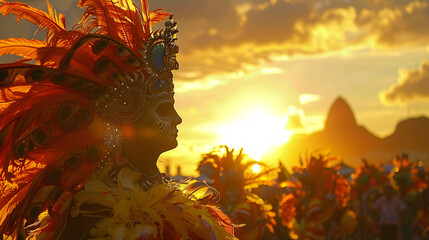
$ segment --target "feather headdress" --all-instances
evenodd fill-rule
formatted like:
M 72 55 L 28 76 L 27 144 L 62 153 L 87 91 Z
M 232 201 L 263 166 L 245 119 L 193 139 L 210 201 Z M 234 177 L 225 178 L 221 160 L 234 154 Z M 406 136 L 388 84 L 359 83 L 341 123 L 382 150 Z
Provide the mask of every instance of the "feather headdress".
M 261 162 L 253 160 L 247 158 L 242 149 L 237 153 L 232 148 L 231 150 L 226 146 L 219 146 L 217 149 L 209 153 L 203 155 L 198 165 L 198 169 L 204 166 L 209 166 L 214 170 L 213 177 L 213 184 L 215 188 L 224 193 L 226 186 L 242 191 L 246 188 L 256 187 L 260 184 L 268 184 L 270 181 L 268 175 L 277 169 L 268 168 L 268 166 Z M 255 164 L 260 165 L 263 169 L 258 173 L 253 173 L 251 169 Z
M 323 226 L 323 223 L 331 217 L 335 208 L 340 209 L 346 207 L 349 199 L 350 189 L 349 183 L 343 176 L 339 174 L 335 168 L 328 167 L 328 163 L 336 158 L 326 156 L 322 154 L 313 154 L 305 158 L 305 163 L 300 159 L 301 166 L 293 168 L 294 173 L 292 178 L 282 183 L 283 187 L 289 187 L 292 193 L 284 194 L 281 203 L 280 215 L 285 225 L 293 226 L 293 231 L 298 235 L 300 239 L 324 239 L 325 234 Z M 294 222 L 301 224 L 293 224 Z
M 71 30 L 67 30 L 65 24 L 65 15 L 55 12 L 48 1 L 48 13 L 22 3 L 7 2 L 0 0 L 0 11 L 4 16 L 15 13 L 17 20 L 25 19 L 39 26 L 39 30 L 45 30 L 47 34 L 44 41 L 19 38 L 0 39 L 0 55 L 13 54 L 20 56 L 24 59 L 14 63 L 0 65 L 0 235 L 25 236 L 24 228 L 36 221 L 40 213 L 58 208 L 69 194 L 81 189 L 86 180 L 110 149 L 105 145 L 104 132 L 109 130 L 108 124 L 132 124 L 139 119 L 146 99 L 173 93 L 172 71 L 179 68 L 175 57 L 179 48 L 175 45 L 176 25 L 169 13 L 161 9 L 149 11 L 147 0 L 141 0 L 142 9 L 137 8 L 131 0 L 80 0 L 78 6 L 86 9 L 81 19 Z M 163 30 L 152 31 L 150 27 L 170 16 Z
M 320 154 L 313 154 L 306 157 L 304 166 L 303 162 L 300 167 L 294 167 L 293 170 L 301 188 L 309 188 L 309 195 L 327 196 L 325 195 L 331 194 L 335 199 L 338 206 L 341 207 L 345 207 L 349 199 L 350 186 L 347 180 L 344 176 L 340 175 L 335 167 L 328 167 L 329 162 L 336 160 L 336 157 L 331 157 Z M 323 178 L 323 182 L 319 180 Z M 295 183 L 291 183 L 292 186 Z
M 233 223 L 238 227 L 235 232 L 236 236 L 240 239 L 261 239 L 264 231 L 265 222 L 268 217 L 268 211 L 272 208 L 267 204 L 256 194 L 249 191 L 263 184 L 270 184 L 272 177 L 268 175 L 277 169 L 271 169 L 266 165 L 260 162 L 250 159 L 243 153 L 243 149 L 237 152 L 225 146 L 220 146 L 211 152 L 203 155 L 199 165 L 199 170 L 203 167 L 210 167 L 214 170 L 212 176 L 212 185 L 220 192 L 221 196 L 220 204 L 222 209 L 229 214 Z M 263 169 L 258 173 L 253 173 L 252 168 L 256 163 Z
M 417 175 L 418 171 L 416 167 L 416 163 L 411 160 L 407 154 L 402 154 L 401 156 L 397 156 L 393 161 L 395 167 L 392 179 L 396 185 L 400 188 L 400 195 L 408 195 L 408 198 L 414 198 L 418 192 L 422 192 L 424 189 L 428 188 L 428 182 L 423 178 Z

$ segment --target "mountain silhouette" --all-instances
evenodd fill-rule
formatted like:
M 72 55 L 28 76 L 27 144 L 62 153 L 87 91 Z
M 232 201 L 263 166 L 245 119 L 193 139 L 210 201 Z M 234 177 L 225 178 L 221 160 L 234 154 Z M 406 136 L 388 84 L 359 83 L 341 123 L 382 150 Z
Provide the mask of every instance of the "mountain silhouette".
M 427 161 L 429 160 L 429 119 L 426 117 L 422 117 L 404 120 L 398 124 L 394 133 L 386 138 L 380 138 L 369 131 L 365 127 L 358 124 L 352 109 L 343 97 L 338 97 L 331 106 L 327 116 L 324 129 L 310 134 L 301 134 L 292 137 L 289 142 L 277 150 L 278 157 L 290 163 L 301 156 L 319 151 L 322 153 L 329 150 L 330 155 L 342 157 L 343 161 L 355 167 L 360 166 L 362 158 L 372 162 L 380 163 L 389 161 L 401 153 L 408 153 L 413 159 Z M 283 159 L 286 155 L 290 159 Z
M 386 147 L 390 147 L 392 149 L 400 149 L 406 151 L 407 149 L 417 151 L 429 151 L 429 119 L 426 117 L 419 117 L 405 120 L 398 123 L 395 131 L 392 135 L 385 138 L 384 140 Z
M 332 105 L 329 111 L 326 122 L 325 123 L 325 130 L 328 131 L 333 131 L 348 130 L 356 127 L 357 125 L 356 120 L 354 114 L 349 105 L 342 97 L 338 97 Z

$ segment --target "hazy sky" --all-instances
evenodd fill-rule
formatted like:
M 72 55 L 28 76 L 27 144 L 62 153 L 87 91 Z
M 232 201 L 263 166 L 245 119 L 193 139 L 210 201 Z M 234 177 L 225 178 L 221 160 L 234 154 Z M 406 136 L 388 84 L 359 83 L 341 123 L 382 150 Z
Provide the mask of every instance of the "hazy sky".
M 179 26 L 180 70 L 175 72 L 176 92 L 176 106 L 184 121 L 179 127 L 179 148 L 162 156 L 163 163 L 170 162 L 174 168 L 179 160 L 186 173 L 192 173 L 200 154 L 209 151 L 216 145 L 225 144 L 245 147 L 245 151 L 257 158 L 275 144 L 284 143 L 291 134 L 297 132 L 311 132 L 322 128 L 331 103 L 340 95 L 350 103 L 356 115 L 358 123 L 364 125 L 372 132 L 381 137 L 389 135 L 394 129 L 397 122 L 406 118 L 429 114 L 429 1 L 380 0 L 168 0 L 149 0 L 151 9 L 162 8 L 174 13 Z M 34 28 L 22 21 L 17 28 L 13 16 L 0 21 L 0 38 L 20 36 L 31 37 Z M 59 12 L 65 13 L 68 27 L 72 27 L 82 12 L 75 5 L 77 1 L 65 0 L 50 0 Z M 43 8 L 45 1 L 29 0 L 24 3 Z M 0 58 L 1 63 L 10 58 Z

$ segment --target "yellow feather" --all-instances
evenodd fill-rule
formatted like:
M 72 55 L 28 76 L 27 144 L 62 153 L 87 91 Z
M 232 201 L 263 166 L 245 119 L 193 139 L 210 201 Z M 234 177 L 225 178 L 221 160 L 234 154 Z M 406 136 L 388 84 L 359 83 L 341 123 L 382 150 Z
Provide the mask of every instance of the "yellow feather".
M 181 191 L 189 187 L 189 183 L 185 184 L 180 184 L 172 182 L 153 186 L 150 190 L 145 190 L 137 184 L 140 174 L 130 169 L 125 168 L 121 170 L 117 177 L 118 181 L 118 187 L 112 187 L 99 180 L 95 180 L 88 182 L 84 190 L 76 194 L 74 198 L 76 202 L 74 215 L 77 213 L 86 216 L 90 216 L 95 214 L 95 212 L 87 211 L 83 211 L 78 208 L 84 203 L 96 203 L 108 208 L 112 212 L 112 217 L 100 220 L 90 231 L 94 239 L 104 239 L 107 235 L 112 239 L 136 239 L 143 236 L 163 239 L 163 234 L 167 225 L 182 239 L 190 239 L 192 235 L 204 239 L 211 239 L 212 233 L 218 239 L 237 239 L 228 233 L 215 217 L 211 213 L 206 206 L 198 203 L 196 198 L 197 197 Z M 101 198 L 108 198 L 109 200 L 103 202 Z M 203 196 L 206 194 L 196 194 Z
M 107 229 L 112 226 L 115 225 L 115 222 L 113 218 L 105 218 L 96 223 L 96 225 L 90 230 L 90 234 L 94 236 L 105 236 L 107 233 Z

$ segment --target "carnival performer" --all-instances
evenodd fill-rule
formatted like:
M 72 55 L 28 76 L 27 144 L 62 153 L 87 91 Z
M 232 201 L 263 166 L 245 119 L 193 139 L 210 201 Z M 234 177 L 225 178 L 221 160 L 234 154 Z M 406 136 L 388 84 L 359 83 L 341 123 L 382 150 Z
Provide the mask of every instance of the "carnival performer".
M 350 187 L 347 180 L 343 176 L 339 175 L 335 169 L 328 167 L 328 162 L 337 158 L 329 158 L 321 155 L 313 155 L 307 158 L 305 167 L 301 160 L 301 167 L 296 167 L 293 169 L 294 173 L 291 179 L 285 186 L 294 189 L 294 193 L 284 194 L 282 201 L 282 209 L 281 214 L 284 225 L 294 225 L 293 233 L 298 235 L 298 239 L 309 240 L 318 240 L 331 239 L 329 236 L 331 231 L 328 222 L 338 212 L 343 212 L 348 203 L 350 191 Z
M 413 239 L 413 231 L 412 227 L 413 221 L 416 217 L 418 211 L 422 208 L 420 200 L 420 196 L 424 190 L 428 188 L 428 182 L 423 178 L 425 177 L 418 176 L 418 170 L 415 162 L 411 161 L 407 154 L 403 154 L 400 156 L 398 156 L 392 161 L 395 166 L 393 177 L 393 180 L 399 190 L 399 196 L 407 207 L 407 214 L 406 218 L 402 220 L 401 227 L 401 233 L 403 239 Z
M 297 236 L 294 230 L 291 230 L 293 227 L 296 215 L 296 209 L 298 207 L 298 198 L 291 193 L 296 193 L 297 187 L 292 176 L 282 163 L 280 160 L 277 170 L 277 178 L 268 184 L 261 184 L 257 187 L 252 189 L 252 193 L 256 193 L 260 197 L 268 204 L 270 205 L 271 209 L 266 215 L 267 222 L 266 226 L 270 233 L 265 234 L 263 239 L 272 240 L 285 240 L 296 239 Z
M 427 189 L 422 193 L 421 198 L 421 209 L 418 211 L 416 219 L 414 225 L 415 231 L 419 237 L 420 236 L 421 236 L 420 240 L 429 240 L 429 189 Z
M 352 206 L 356 211 L 359 224 L 357 232 L 361 239 L 368 239 L 375 238 L 377 234 L 377 221 L 371 216 L 372 206 L 377 199 L 381 197 L 383 188 L 387 184 L 389 183 L 389 179 L 380 166 L 368 163 L 364 158 L 362 161 L 362 166 L 355 172 L 355 177 L 352 181 L 352 193 L 351 191 Z
M 376 200 L 376 202 L 372 205 L 372 209 L 376 211 L 378 216 L 379 222 L 379 236 L 380 240 L 398 240 L 400 235 L 400 218 L 404 213 L 406 209 L 405 205 L 400 198 L 394 195 L 394 190 L 391 184 L 386 184 L 383 189 L 383 196 Z
M 262 163 L 252 160 L 247 160 L 242 148 L 237 155 L 232 148 L 231 150 L 226 146 L 222 146 L 207 154 L 204 154 L 199 164 L 199 170 L 203 166 L 211 165 L 214 170 L 212 182 L 213 186 L 220 192 L 221 197 L 220 204 L 221 208 L 231 219 L 234 224 L 238 226 L 235 230 L 236 237 L 241 240 L 260 240 L 264 235 L 267 218 L 266 214 L 270 207 L 264 204 L 264 201 L 255 194 L 250 193 L 250 187 L 256 187 L 260 184 L 267 183 L 267 181 L 260 178 L 273 170 L 269 169 L 265 170 L 257 174 L 250 173 L 250 168 L 255 164 L 263 165 Z
M 261 197 L 267 203 L 271 206 L 271 211 L 267 214 L 268 216 L 267 218 L 268 222 L 266 225 L 268 229 L 270 234 L 266 234 L 263 239 L 276 240 L 290 240 L 289 228 L 282 222 L 289 222 L 287 221 L 283 221 L 281 214 L 288 215 L 288 212 L 281 210 L 282 203 L 282 199 L 283 195 L 288 193 L 287 182 L 290 179 L 291 175 L 281 162 L 280 160 L 277 171 L 277 177 L 273 183 L 269 185 L 265 184 L 261 185 L 253 191 Z M 289 211 L 293 211 L 293 209 L 288 209 Z
M 212 202 L 218 198 L 217 192 L 207 185 L 196 182 L 175 183 L 171 181 L 157 169 L 157 160 L 160 154 L 177 146 L 177 126 L 182 120 L 174 108 L 173 71 L 179 68 L 176 56 L 179 50 L 175 43 L 178 30 L 171 14 L 161 9 L 149 11 L 147 0 L 142 0 L 140 10 L 129 0 L 80 0 L 78 6 L 86 9 L 80 21 L 70 30 L 65 29 L 65 15 L 56 13 L 48 1 L 48 13 L 22 3 L 11 3 L 0 0 L 0 11 L 3 15 L 14 14 L 20 19 L 25 19 L 39 26 L 39 30 L 47 30 L 45 41 L 16 38 L 0 40 L 0 55 L 11 54 L 22 56 L 23 60 L 13 63 L 0 65 L 0 234 L 5 239 L 164 239 L 168 240 L 191 239 L 235 239 L 231 222 Z M 151 26 L 166 19 L 164 29 L 152 31 Z

